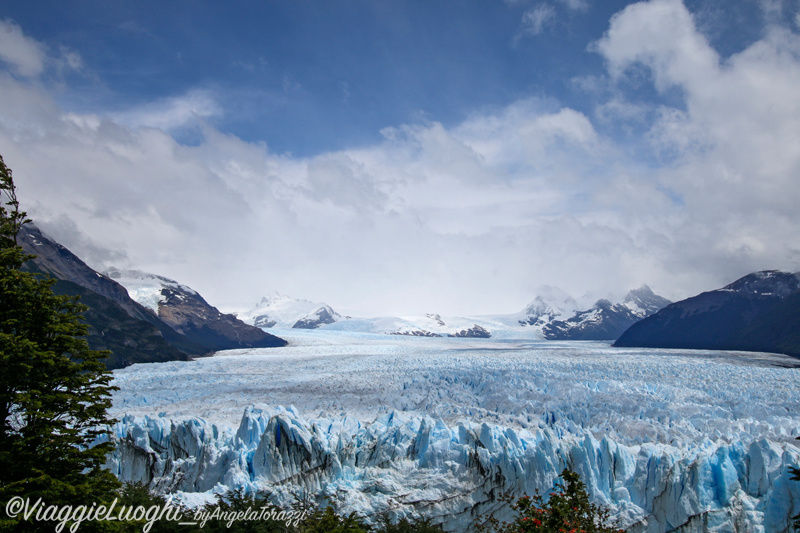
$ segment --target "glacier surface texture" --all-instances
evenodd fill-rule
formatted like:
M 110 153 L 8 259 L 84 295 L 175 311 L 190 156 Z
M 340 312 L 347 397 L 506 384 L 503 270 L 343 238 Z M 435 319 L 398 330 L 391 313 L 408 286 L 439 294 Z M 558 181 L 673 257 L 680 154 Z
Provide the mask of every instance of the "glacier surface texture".
M 120 420 L 112 430 L 118 445 L 107 466 L 124 481 L 140 481 L 194 503 L 212 500 L 214 494 L 237 488 L 268 493 L 275 503 L 286 505 L 308 494 L 345 512 L 356 511 L 368 517 L 428 516 L 452 532 L 470 531 L 487 513 L 509 520 L 509 510 L 498 496 L 548 491 L 564 467 L 579 472 L 595 502 L 609 507 L 622 526 L 634 532 L 789 532 L 790 517 L 800 511 L 800 482 L 792 481 L 789 467 L 800 465 L 800 371 L 797 359 L 761 353 L 612 348 L 606 343 L 540 341 L 520 338 L 460 339 L 405 337 L 322 330 L 308 332 L 289 330 L 276 332 L 291 343 L 283 348 L 228 351 L 194 361 L 135 365 L 115 372 L 114 415 Z

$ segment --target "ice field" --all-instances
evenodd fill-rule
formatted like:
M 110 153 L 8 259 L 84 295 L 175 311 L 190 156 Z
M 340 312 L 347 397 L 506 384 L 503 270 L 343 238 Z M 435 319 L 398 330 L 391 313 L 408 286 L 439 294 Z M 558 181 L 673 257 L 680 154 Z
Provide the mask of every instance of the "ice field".
M 608 343 L 542 341 L 510 336 L 488 339 L 423 338 L 318 330 L 273 332 L 291 342 L 286 348 L 228 351 L 194 361 L 138 365 L 115 371 L 114 434 L 121 444 L 108 466 L 123 479 L 144 481 L 164 492 L 179 492 L 195 502 L 231 487 L 270 492 L 276 502 L 288 503 L 300 490 L 314 493 L 346 512 L 431 515 L 449 531 L 468 531 L 482 515 L 507 512 L 496 498 L 502 492 L 522 493 L 548 489 L 566 465 L 580 473 L 596 502 L 607 505 L 630 531 L 783 531 L 800 508 L 800 483 L 790 480 L 789 466 L 800 466 L 800 360 L 761 353 L 611 348 Z

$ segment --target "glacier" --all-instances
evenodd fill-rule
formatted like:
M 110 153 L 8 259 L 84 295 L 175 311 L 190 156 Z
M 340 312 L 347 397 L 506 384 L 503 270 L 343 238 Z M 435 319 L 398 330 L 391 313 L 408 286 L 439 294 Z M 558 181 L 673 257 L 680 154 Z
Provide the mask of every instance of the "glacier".
M 789 532 L 790 517 L 800 511 L 800 483 L 791 480 L 790 467 L 800 466 L 800 360 L 762 353 L 610 348 L 607 343 L 542 341 L 498 334 L 491 339 L 422 338 L 319 330 L 311 332 L 280 331 L 291 343 L 283 348 L 226 351 L 193 361 L 135 365 L 116 371 L 113 415 L 118 418 L 110 436 L 118 445 L 106 464 L 121 480 L 142 482 L 163 493 L 175 494 L 184 501 L 200 503 L 232 488 L 268 493 L 272 501 L 283 506 L 306 494 L 345 512 L 355 511 L 367 517 L 430 516 L 447 531 L 466 532 L 489 513 L 506 520 L 512 516 L 501 496 L 548 491 L 565 466 L 580 473 L 594 502 L 608 507 L 622 526 L 633 532 Z

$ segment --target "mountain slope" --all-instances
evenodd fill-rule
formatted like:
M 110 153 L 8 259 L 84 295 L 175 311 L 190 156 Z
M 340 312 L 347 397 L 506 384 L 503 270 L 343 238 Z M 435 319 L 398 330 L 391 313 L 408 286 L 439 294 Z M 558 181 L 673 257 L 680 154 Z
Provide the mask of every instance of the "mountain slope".
M 736 340 L 744 350 L 750 350 L 767 351 L 796 356 L 800 356 L 800 290 L 792 293 L 775 305 L 768 311 L 756 317 L 750 325 L 739 333 Z
M 763 271 L 750 274 L 720 289 L 704 293 L 670 305 L 646 319 L 631 326 L 616 342 L 614 346 L 769 351 L 794 355 L 800 354 L 800 347 L 797 343 L 797 336 L 800 308 L 800 297 L 796 294 L 800 287 L 800 275 L 776 271 Z
M 164 277 L 133 270 L 108 269 L 106 275 L 127 288 L 132 297 L 155 313 L 165 323 L 181 334 L 213 351 L 229 349 L 274 347 L 286 345 L 286 341 L 267 333 L 256 327 L 246 324 L 231 314 L 224 314 L 209 304 L 195 291 L 175 281 Z
M 112 355 L 105 361 L 106 366 L 113 369 L 141 362 L 159 362 L 188 359 L 187 355 L 207 353 L 207 348 L 191 341 L 175 331 L 128 297 L 127 291 L 117 283 L 97 273 L 67 249 L 44 236 L 34 224 L 25 224 L 19 233 L 19 241 L 25 252 L 37 256 L 23 266 L 26 270 L 43 274 L 56 279 L 53 289 L 57 294 L 80 296 L 83 304 L 89 307 L 83 318 L 90 327 L 87 341 L 92 349 L 112 351 Z
M 110 350 L 112 354 L 104 361 L 107 368 L 112 369 L 122 368 L 137 363 L 144 363 L 188 360 L 188 355 L 169 343 L 157 328 L 148 322 L 131 317 L 123 308 L 111 300 L 69 281 L 58 280 L 53 287 L 53 293 L 80 297 L 80 302 L 89 308 L 84 314 L 84 321 L 91 327 L 87 340 L 91 348 L 97 350 Z M 198 353 L 205 353 L 205 348 L 197 346 Z

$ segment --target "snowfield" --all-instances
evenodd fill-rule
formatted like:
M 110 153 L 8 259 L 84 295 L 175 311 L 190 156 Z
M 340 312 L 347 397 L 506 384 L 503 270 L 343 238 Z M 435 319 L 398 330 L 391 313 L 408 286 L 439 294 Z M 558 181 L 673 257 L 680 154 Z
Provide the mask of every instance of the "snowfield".
M 268 491 L 276 502 L 288 504 L 299 491 L 311 491 L 347 513 L 433 516 L 448 531 L 467 531 L 486 512 L 508 517 L 498 495 L 548 490 L 566 465 L 580 473 L 596 502 L 608 506 L 630 531 L 788 531 L 789 517 L 800 512 L 800 483 L 790 480 L 789 466 L 800 466 L 800 360 L 760 353 L 611 348 L 608 343 L 543 341 L 496 334 L 492 339 L 456 339 L 382 335 L 315 329 L 270 331 L 290 341 L 288 347 L 229 351 L 193 361 L 135 365 L 115 372 L 114 437 L 121 443 L 107 465 L 122 479 L 145 481 L 163 492 L 178 492 L 188 501 L 200 501 L 228 488 Z

